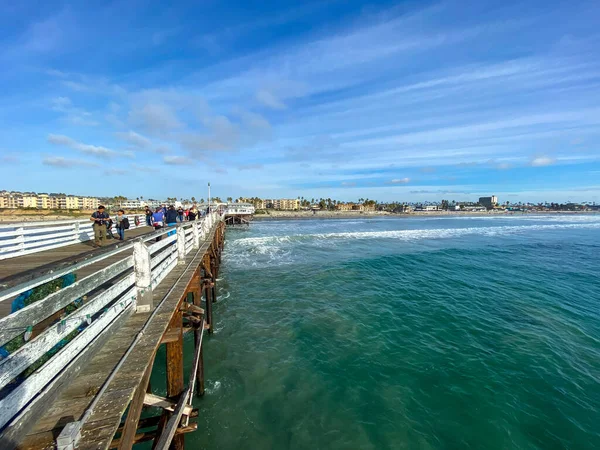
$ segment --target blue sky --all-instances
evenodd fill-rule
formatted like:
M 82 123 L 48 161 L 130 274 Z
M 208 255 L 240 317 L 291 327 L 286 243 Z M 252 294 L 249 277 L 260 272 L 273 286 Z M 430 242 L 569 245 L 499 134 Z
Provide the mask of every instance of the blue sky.
M 501 201 L 600 201 L 600 4 L 596 1 L 489 1 L 393 2 L 329 1 L 157 2 L 141 1 L 32 2 L 0 2 L 0 189 L 154 197 L 205 197 L 207 180 L 219 196 L 369 198 L 406 201 L 474 198 L 486 194 L 497 194 Z

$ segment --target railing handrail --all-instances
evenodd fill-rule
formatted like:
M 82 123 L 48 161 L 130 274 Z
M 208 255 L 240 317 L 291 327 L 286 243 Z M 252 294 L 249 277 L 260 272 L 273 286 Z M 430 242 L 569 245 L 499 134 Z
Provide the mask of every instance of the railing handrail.
M 173 226 L 163 228 L 138 237 L 124 244 L 118 243 L 112 250 L 103 252 L 97 255 L 79 262 L 74 263 L 58 270 L 48 269 L 46 273 L 42 273 L 33 280 L 26 281 L 0 290 L 0 302 L 18 295 L 23 292 L 59 278 L 69 273 L 79 270 L 84 267 L 91 265 L 127 250 L 131 250 L 137 241 L 147 242 L 156 238 L 172 232 L 174 228 L 180 227 L 187 228 L 194 224 L 203 223 L 205 218 L 195 221 L 183 222 Z M 0 287 L 4 286 L 0 283 Z
M 84 219 L 72 219 L 60 220 L 38 221 L 20 221 L 0 224 L 0 231 L 7 228 L 32 227 L 43 227 L 47 225 L 66 225 L 80 223 L 88 223 L 93 224 L 89 217 Z M 125 217 L 145 217 L 145 215 L 140 213 L 135 214 L 126 214 Z

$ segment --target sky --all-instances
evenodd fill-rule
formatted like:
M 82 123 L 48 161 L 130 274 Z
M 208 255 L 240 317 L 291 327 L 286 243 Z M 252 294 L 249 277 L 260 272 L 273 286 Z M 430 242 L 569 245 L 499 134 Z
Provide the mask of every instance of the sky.
M 600 3 L 596 1 L 357 1 L 353 0 L 292 2 L 270 1 L 59 1 L 0 2 L 0 189 L 102 196 L 123 195 L 132 198 L 207 197 L 207 182 L 219 197 L 332 198 L 345 201 L 369 198 L 381 201 L 472 200 L 484 195 L 497 195 L 500 201 L 600 201 Z

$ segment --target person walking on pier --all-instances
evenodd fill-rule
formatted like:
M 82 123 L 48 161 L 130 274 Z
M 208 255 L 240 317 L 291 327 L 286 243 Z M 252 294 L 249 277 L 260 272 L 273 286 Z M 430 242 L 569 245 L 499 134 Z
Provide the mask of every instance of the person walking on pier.
M 165 219 L 167 226 L 172 227 L 176 226 L 179 221 L 180 223 L 179 215 L 177 211 L 173 205 L 171 205 L 167 210 L 165 215 Z M 170 236 L 176 233 L 174 232 L 170 232 L 166 235 Z
M 160 207 L 158 208 L 157 208 L 155 213 L 153 213 L 151 218 L 152 224 L 155 230 L 155 231 L 160 229 L 163 228 L 164 224 L 165 216 L 162 208 Z M 162 236 L 160 236 L 156 238 L 156 242 L 160 241 Z
M 128 218 L 124 215 L 124 210 L 120 209 L 117 213 L 116 220 L 115 218 L 116 227 L 119 237 L 121 241 L 125 240 L 125 229 L 129 229 L 129 222 Z
M 106 226 L 109 219 L 109 215 L 105 211 L 105 207 L 99 204 L 97 211 L 93 213 L 90 219 L 93 223 L 94 239 L 94 247 L 100 247 L 106 242 L 107 234 L 107 230 Z
M 179 218 L 179 222 L 183 222 L 184 220 L 184 211 L 182 207 L 179 207 L 177 211 L 178 216 Z
M 147 206 L 145 207 L 145 211 L 146 225 L 148 226 L 152 226 L 152 215 L 153 213 L 149 206 Z
M 198 216 L 198 211 L 195 204 L 194 206 L 193 204 L 192 208 L 189 209 L 188 216 L 188 220 L 191 221 L 195 221 L 197 216 Z

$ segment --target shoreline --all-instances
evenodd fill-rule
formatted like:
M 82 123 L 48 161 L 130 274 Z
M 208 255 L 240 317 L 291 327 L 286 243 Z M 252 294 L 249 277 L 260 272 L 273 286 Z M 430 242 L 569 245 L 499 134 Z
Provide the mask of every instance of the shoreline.
M 443 211 L 400 213 L 378 212 L 356 212 L 322 211 L 315 214 L 309 211 L 298 212 L 294 211 L 274 211 L 269 214 L 254 214 L 253 221 L 292 220 L 320 220 L 325 219 L 329 220 L 354 219 L 396 218 L 433 217 L 512 217 L 542 215 L 598 215 L 600 211 L 545 211 L 523 212 L 477 212 Z M 88 219 L 92 211 L 67 214 L 62 213 L 46 214 L 14 214 L 0 213 L 0 224 L 8 225 L 14 223 L 41 222 L 66 220 L 83 220 Z M 127 214 L 143 214 L 136 211 L 128 211 Z
M 292 220 L 314 220 L 325 219 L 329 220 L 352 219 L 399 218 L 407 219 L 414 218 L 433 217 L 437 218 L 442 217 L 514 217 L 527 216 L 550 215 L 598 215 L 600 212 L 590 211 L 546 211 L 524 212 L 457 212 L 459 211 L 445 212 L 440 211 L 434 212 L 391 213 L 374 212 L 370 213 L 336 212 L 306 213 L 277 211 L 275 214 L 262 214 L 253 216 L 253 221 Z

